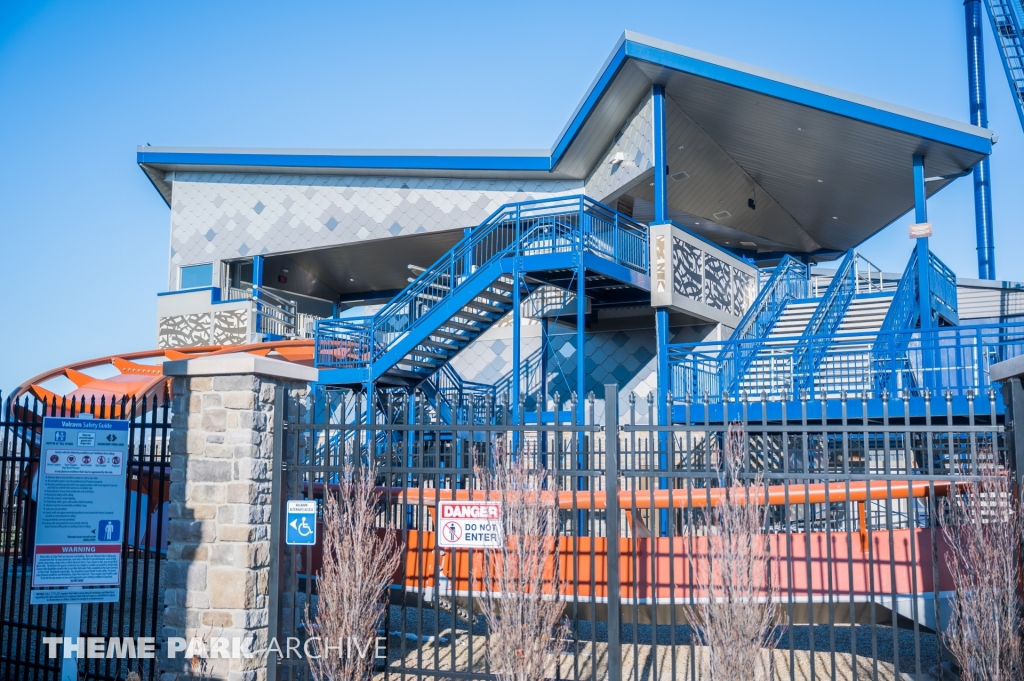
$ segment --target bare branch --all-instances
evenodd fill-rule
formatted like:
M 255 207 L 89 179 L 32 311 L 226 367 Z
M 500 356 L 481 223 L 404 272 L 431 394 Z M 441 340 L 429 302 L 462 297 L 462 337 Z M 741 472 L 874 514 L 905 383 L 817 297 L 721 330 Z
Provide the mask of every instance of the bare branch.
M 371 677 L 373 665 L 373 642 L 379 622 L 388 606 L 387 589 L 399 565 L 401 555 L 395 533 L 376 526 L 377 513 L 374 468 L 365 466 L 355 470 L 348 464 L 342 473 L 337 492 L 328 491 L 325 495 L 323 511 L 323 565 L 318 577 L 318 598 L 315 615 L 307 602 L 304 618 L 308 631 L 319 639 L 311 644 L 310 668 L 316 681 L 362 681 Z M 368 644 L 369 652 L 360 654 L 359 648 Z
M 562 585 L 559 569 L 557 492 L 555 478 L 546 471 L 530 470 L 524 461 L 501 457 L 493 470 L 476 470 L 486 489 L 502 501 L 505 539 L 503 548 L 489 552 L 488 588 L 480 602 L 489 633 L 486 652 L 498 681 L 537 681 L 553 675 L 555 654 L 567 631 L 563 619 L 563 603 L 556 598 Z
M 770 559 L 767 535 L 762 532 L 766 519 L 767 508 L 756 496 L 764 484 L 763 470 L 743 477 L 747 455 L 747 438 L 742 424 L 730 424 L 722 452 L 723 486 L 727 490 L 721 503 L 715 507 L 709 519 L 706 563 L 695 567 L 695 585 L 704 598 L 690 610 L 690 617 L 709 649 L 711 677 L 714 681 L 730 681 L 738 679 L 768 678 L 767 662 L 776 643 L 771 635 L 776 611 L 770 574 Z
M 943 512 L 947 519 L 942 534 L 952 550 L 946 559 L 955 587 L 950 621 L 943 638 L 948 648 L 957 660 L 963 681 L 1007 681 L 1024 678 L 1024 658 L 1021 644 L 1022 626 L 1018 593 L 1019 580 L 1020 543 L 1023 530 L 1020 508 L 1009 479 L 989 467 L 983 480 L 969 483 L 965 492 L 943 502 Z

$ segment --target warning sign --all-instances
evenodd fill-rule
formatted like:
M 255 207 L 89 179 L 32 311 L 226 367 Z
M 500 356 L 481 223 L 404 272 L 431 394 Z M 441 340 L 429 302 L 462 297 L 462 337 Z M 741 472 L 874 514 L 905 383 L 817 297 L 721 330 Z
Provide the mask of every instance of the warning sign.
M 500 502 L 480 501 L 440 501 L 438 505 L 439 546 L 446 548 L 501 548 L 503 544 L 502 508 Z
M 43 422 L 42 463 L 38 486 L 38 502 L 33 567 L 33 587 L 114 587 L 120 584 L 120 571 L 124 534 L 122 525 L 125 512 L 129 426 L 128 421 L 47 417 Z M 33 602 L 60 602 L 56 593 L 33 590 Z M 107 595 L 89 590 L 84 593 L 96 600 L 106 600 Z

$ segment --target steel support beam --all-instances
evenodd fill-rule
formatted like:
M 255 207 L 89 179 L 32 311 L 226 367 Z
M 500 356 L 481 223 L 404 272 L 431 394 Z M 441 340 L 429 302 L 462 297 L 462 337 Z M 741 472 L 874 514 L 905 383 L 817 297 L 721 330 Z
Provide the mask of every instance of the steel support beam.
M 988 128 L 986 84 L 984 66 L 982 0 L 964 0 L 967 49 L 970 111 L 970 123 L 983 128 Z M 973 169 L 978 269 L 978 279 L 995 280 L 995 265 L 993 219 L 989 159 L 986 155 Z
M 653 108 L 654 202 L 655 223 L 668 221 L 667 190 L 667 180 L 668 176 L 667 155 L 665 97 L 663 85 L 655 84 L 652 90 Z M 656 399 L 657 421 L 659 425 L 669 424 L 669 406 L 668 402 L 669 376 L 667 349 L 669 338 L 669 316 L 666 308 L 658 308 L 656 313 L 657 359 L 657 394 Z M 665 433 L 659 433 L 658 442 L 658 470 L 667 470 L 668 466 L 667 438 Z M 659 513 L 657 533 L 664 535 L 667 530 L 667 514 L 664 510 Z M 659 477 L 658 485 L 660 489 L 668 489 L 668 479 Z
M 253 257 L 252 285 L 253 284 L 252 296 L 256 303 L 255 307 L 253 333 L 260 334 L 261 325 L 260 304 L 259 302 L 262 297 L 261 288 L 263 284 L 264 257 L 258 255 Z
M 920 325 L 922 329 L 930 328 L 933 324 L 931 312 L 929 246 L 927 237 L 920 237 L 916 241 L 918 264 L 919 308 L 920 320 Z M 915 220 L 918 224 L 928 222 L 925 187 L 925 160 L 923 155 L 913 155 L 913 172 L 915 215 Z
M 585 296 L 585 266 L 583 262 L 583 232 L 581 228 L 580 232 L 579 263 L 577 267 L 576 334 L 577 352 L 576 356 L 577 366 L 577 411 L 576 416 L 578 425 L 586 422 L 586 372 L 585 327 L 586 301 Z M 580 430 L 577 434 L 577 469 L 579 473 L 590 468 L 589 461 L 589 449 L 584 453 L 588 443 L 588 434 Z M 583 536 L 585 533 L 587 511 L 578 510 L 575 530 L 577 536 Z M 576 489 L 583 490 L 588 488 L 586 476 L 579 474 Z
M 666 185 L 667 175 L 665 105 L 664 85 L 655 84 L 652 89 L 653 108 L 654 184 L 654 223 L 664 222 L 668 219 L 667 212 L 667 189 Z
M 520 410 L 522 385 L 521 350 L 521 290 L 519 257 L 516 255 L 512 276 L 513 280 L 512 303 L 512 325 L 513 329 L 512 348 L 513 361 L 512 374 L 512 394 L 513 422 L 517 424 L 522 423 L 523 415 Z

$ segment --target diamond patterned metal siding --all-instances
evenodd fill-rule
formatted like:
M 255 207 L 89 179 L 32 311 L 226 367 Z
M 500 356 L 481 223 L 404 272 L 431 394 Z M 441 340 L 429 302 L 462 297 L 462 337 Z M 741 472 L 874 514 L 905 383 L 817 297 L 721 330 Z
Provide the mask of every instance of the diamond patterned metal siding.
M 605 155 L 592 171 L 585 183 L 585 194 L 603 203 L 611 195 L 649 170 L 653 167 L 653 103 L 649 94 L 636 109 Z M 616 154 L 622 154 L 623 162 L 616 164 L 610 163 Z
M 502 204 L 582 192 L 581 181 L 493 180 L 275 174 L 244 174 L 176 173 L 173 181 L 169 289 L 174 289 L 177 267 L 254 255 L 310 249 L 413 233 L 467 228 L 478 224 Z

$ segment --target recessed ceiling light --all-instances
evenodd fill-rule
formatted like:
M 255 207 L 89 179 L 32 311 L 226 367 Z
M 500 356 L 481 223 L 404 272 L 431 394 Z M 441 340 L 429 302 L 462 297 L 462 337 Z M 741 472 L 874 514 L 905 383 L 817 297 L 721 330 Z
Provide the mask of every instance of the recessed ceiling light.
M 349 279 L 350 282 L 354 282 L 354 279 L 352 278 Z
M 676 148 L 679 150 L 683 150 L 685 147 L 682 145 L 681 145 Z
M 290 271 L 286 268 L 282 268 L 281 272 L 285 274 L 288 274 L 289 272 Z
M 650 186 L 654 186 L 654 184 L 656 183 L 652 182 L 651 181 Z
M 693 224 L 698 225 L 701 223 L 699 221 L 694 221 L 696 222 Z
M 819 183 L 823 183 L 823 180 L 822 179 L 818 179 L 817 182 Z
M 797 130 L 799 131 L 803 131 L 803 128 L 802 127 L 798 127 Z
M 833 216 L 832 218 L 833 220 L 837 220 L 838 219 L 837 216 Z

